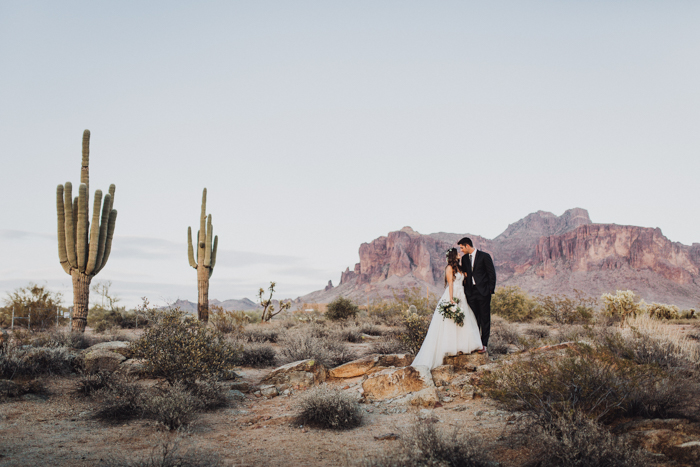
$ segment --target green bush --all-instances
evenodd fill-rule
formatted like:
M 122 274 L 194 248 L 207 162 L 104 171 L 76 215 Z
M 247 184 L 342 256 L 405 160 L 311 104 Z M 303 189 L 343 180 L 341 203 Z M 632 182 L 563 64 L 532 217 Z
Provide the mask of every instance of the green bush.
M 517 286 L 508 286 L 498 288 L 492 297 L 491 304 L 491 312 L 504 318 L 510 321 L 530 321 L 542 315 L 541 311 L 534 300 L 525 292 Z
M 603 294 L 601 298 L 604 303 L 604 311 L 607 316 L 620 319 L 635 315 L 645 312 L 645 306 L 643 302 L 640 302 L 637 296 L 633 291 L 627 290 L 625 291 L 617 290 L 615 295 L 609 294 Z
M 325 318 L 332 320 L 342 320 L 355 317 L 359 311 L 359 308 L 350 300 L 344 297 L 339 297 L 328 304 L 325 314 Z
M 673 320 L 681 318 L 678 307 L 674 305 L 669 305 L 663 304 L 653 303 L 647 306 L 646 310 L 651 318 L 659 320 Z
M 295 424 L 308 425 L 337 430 L 358 427 L 362 421 L 362 412 L 358 403 L 351 395 L 337 389 L 332 389 L 324 385 L 307 391 L 303 396 L 300 403 L 300 412 L 297 416 Z
M 226 376 L 232 371 L 238 358 L 238 350 L 226 342 L 222 334 L 213 329 L 207 327 L 195 318 L 186 314 L 178 309 L 168 309 L 159 315 L 155 324 L 146 330 L 140 339 L 131 344 L 136 358 L 144 359 L 145 369 L 151 375 L 164 378 L 171 384 L 181 381 L 192 381 Z
M 417 354 L 424 340 L 429 328 L 431 320 L 431 316 L 422 316 L 416 313 L 405 313 L 402 322 L 403 328 L 399 335 L 399 338 L 406 348 L 408 348 L 413 355 Z
M 59 293 L 54 293 L 50 291 L 45 286 L 41 286 L 31 283 L 25 287 L 17 288 L 14 292 L 9 293 L 5 301 L 6 306 L 0 309 L 0 326 L 5 327 L 10 327 L 12 319 L 13 309 L 15 318 L 30 318 L 31 326 L 32 329 L 44 329 L 55 326 L 56 322 L 57 309 L 60 305 L 62 300 L 62 295 Z M 19 326 L 26 328 L 29 320 L 23 319 L 15 321 L 15 327 Z

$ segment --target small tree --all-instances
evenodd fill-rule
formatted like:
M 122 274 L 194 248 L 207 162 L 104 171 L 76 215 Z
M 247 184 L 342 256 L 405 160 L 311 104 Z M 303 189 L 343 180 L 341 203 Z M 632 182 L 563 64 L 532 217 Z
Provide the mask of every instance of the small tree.
M 328 304 L 327 310 L 325 313 L 325 317 L 332 320 L 341 320 L 356 316 L 360 309 L 350 300 L 344 297 L 339 297 Z
M 291 308 L 291 299 L 285 302 L 279 301 L 279 308 L 275 313 L 275 308 L 272 299 L 276 283 L 271 281 L 268 289 L 269 295 L 267 299 L 263 298 L 265 294 L 265 290 L 260 287 L 258 295 L 259 302 L 263 309 L 261 318 L 263 322 L 267 322 L 280 313 Z
M 55 324 L 56 319 L 57 309 L 60 305 L 62 300 L 62 294 L 48 291 L 46 286 L 40 286 L 31 282 L 28 286 L 19 288 L 9 294 L 5 300 L 6 306 L 0 317 L 1 325 L 10 327 L 13 308 L 15 317 L 26 318 L 32 315 L 30 320 L 32 328 L 46 328 Z
M 517 286 L 508 286 L 498 288 L 492 298 L 491 305 L 491 310 L 493 314 L 497 314 L 510 321 L 529 321 L 537 317 L 540 311 L 537 306 L 537 303 L 525 292 Z

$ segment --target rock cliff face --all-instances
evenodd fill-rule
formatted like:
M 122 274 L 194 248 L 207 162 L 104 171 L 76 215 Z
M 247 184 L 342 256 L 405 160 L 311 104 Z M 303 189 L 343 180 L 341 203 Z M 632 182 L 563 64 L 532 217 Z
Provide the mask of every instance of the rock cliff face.
M 422 235 L 407 227 L 361 245 L 359 251 L 360 262 L 343 272 L 338 286 L 301 297 L 306 302 L 327 302 L 342 294 L 361 303 L 372 297 L 387 298 L 407 287 L 420 287 L 434 293 L 442 293 L 444 281 L 445 251 L 465 235 L 471 237 L 476 247 L 491 254 L 497 267 L 498 285 L 517 285 L 531 293 L 571 293 L 575 289 L 583 290 L 592 296 L 621 289 L 631 289 L 647 300 L 696 307 L 700 304 L 700 242 L 689 246 L 669 241 L 659 229 L 609 224 L 592 224 L 586 209 L 574 208 L 559 216 L 539 210 L 510 225 L 502 234 L 491 240 L 476 235 L 444 233 Z

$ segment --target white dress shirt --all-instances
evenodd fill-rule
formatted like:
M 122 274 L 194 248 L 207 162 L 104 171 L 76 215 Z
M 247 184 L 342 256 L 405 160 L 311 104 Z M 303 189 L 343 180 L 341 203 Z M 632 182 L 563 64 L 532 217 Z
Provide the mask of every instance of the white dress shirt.
M 472 271 L 472 277 L 473 285 L 477 285 L 475 283 L 475 280 L 473 274 L 474 264 L 475 256 L 477 251 L 475 248 L 474 251 L 470 254 L 469 254 Z

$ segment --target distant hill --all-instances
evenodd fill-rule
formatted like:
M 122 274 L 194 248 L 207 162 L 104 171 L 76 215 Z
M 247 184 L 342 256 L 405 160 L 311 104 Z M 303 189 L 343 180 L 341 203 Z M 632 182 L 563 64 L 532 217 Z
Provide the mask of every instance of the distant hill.
M 674 304 L 684 307 L 700 306 L 700 242 L 689 246 L 670 240 L 657 228 L 592 223 L 586 209 L 574 208 L 559 216 L 543 211 L 535 212 L 512 224 L 496 238 L 490 239 L 467 233 L 437 233 L 425 235 L 406 227 L 361 245 L 359 249 L 360 262 L 342 272 L 339 286 L 329 286 L 298 298 L 297 303 L 327 303 L 341 295 L 360 303 L 376 298 L 391 298 L 394 291 L 400 291 L 407 287 L 418 287 L 440 295 L 444 289 L 445 251 L 465 235 L 473 239 L 475 247 L 491 254 L 496 267 L 499 286 L 516 285 L 533 294 L 553 293 L 570 294 L 577 288 L 595 297 L 620 289 L 631 289 L 647 301 Z
M 233 299 L 222 301 L 215 299 L 209 301 L 210 306 L 213 305 L 217 305 L 228 311 L 236 310 L 237 311 L 243 311 L 256 310 L 261 308 L 258 304 L 247 298 L 244 298 L 239 300 Z M 178 307 L 184 311 L 195 314 L 197 313 L 197 303 L 186 300 L 178 300 L 168 306 L 173 307 Z

